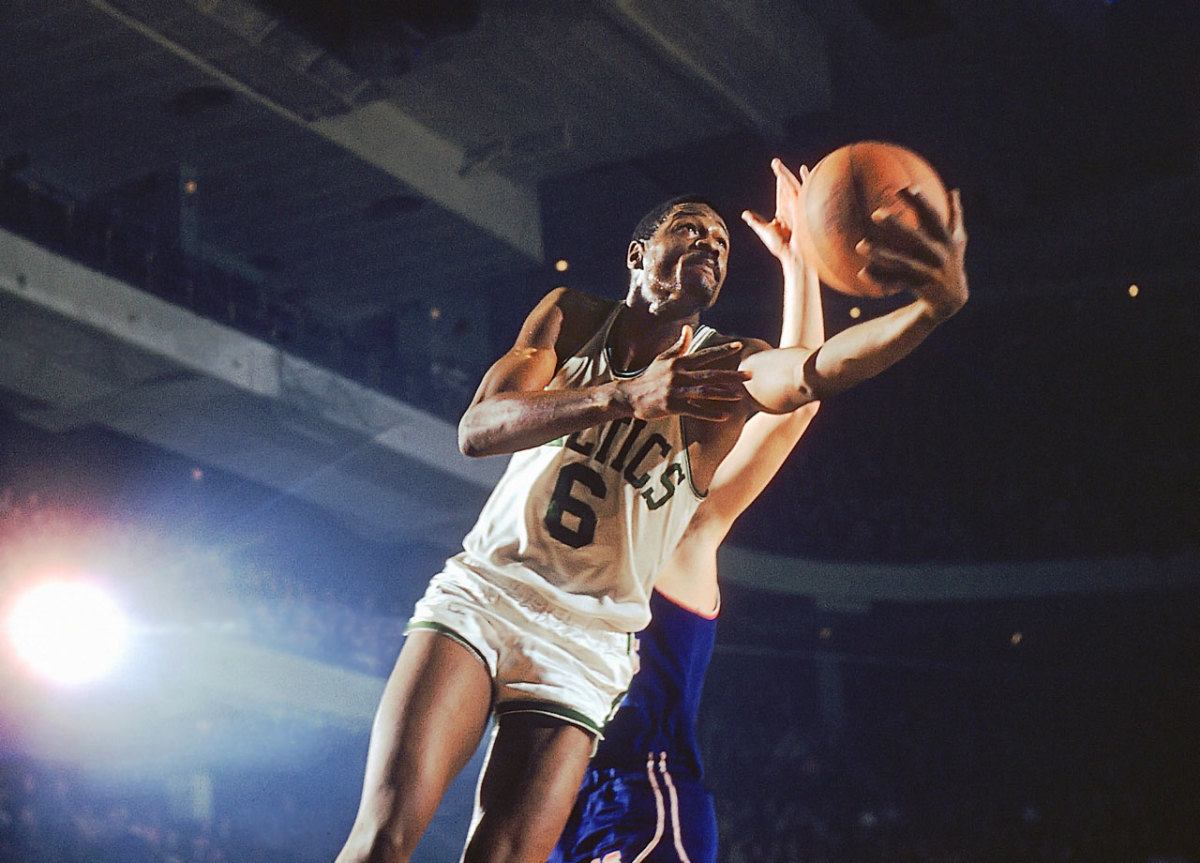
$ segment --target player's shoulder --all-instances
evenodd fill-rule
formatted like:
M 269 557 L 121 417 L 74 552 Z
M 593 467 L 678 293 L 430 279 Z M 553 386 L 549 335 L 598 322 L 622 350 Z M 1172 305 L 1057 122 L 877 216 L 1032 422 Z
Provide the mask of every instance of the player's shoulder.
M 616 301 L 608 300 L 567 287 L 558 287 L 544 295 L 527 317 L 514 346 L 515 350 L 537 349 L 542 350 L 553 350 L 560 364 L 577 351 L 599 330 L 616 305 Z
M 601 297 L 567 287 L 559 287 L 550 292 L 543 298 L 542 303 L 547 312 L 555 315 L 557 325 L 556 350 L 560 357 L 569 356 L 592 337 L 612 312 L 618 301 Z
M 547 303 L 561 310 L 564 316 L 587 318 L 604 318 L 618 302 L 609 298 L 604 298 L 575 289 L 563 286 L 555 288 L 546 295 L 542 302 Z

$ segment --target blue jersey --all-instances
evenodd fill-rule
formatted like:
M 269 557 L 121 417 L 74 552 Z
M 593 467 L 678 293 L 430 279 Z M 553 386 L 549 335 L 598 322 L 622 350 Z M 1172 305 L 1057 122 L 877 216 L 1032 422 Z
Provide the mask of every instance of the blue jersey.
M 549 863 L 659 863 L 712 863 L 716 857 L 716 820 L 711 796 L 702 784 L 702 769 L 696 737 L 696 726 L 704 676 L 712 656 L 717 619 L 693 613 L 653 590 L 651 597 L 652 622 L 638 635 L 639 668 L 617 714 L 607 727 L 589 768 L 564 833 Z
M 698 781 L 703 777 L 696 737 L 696 726 L 705 674 L 711 659 L 715 638 L 716 618 L 703 616 L 682 607 L 655 590 L 650 600 L 651 624 L 638 634 L 638 670 L 615 716 L 604 729 L 604 737 L 590 766 L 595 769 L 613 768 L 642 771 L 648 754 L 668 753 L 674 776 Z

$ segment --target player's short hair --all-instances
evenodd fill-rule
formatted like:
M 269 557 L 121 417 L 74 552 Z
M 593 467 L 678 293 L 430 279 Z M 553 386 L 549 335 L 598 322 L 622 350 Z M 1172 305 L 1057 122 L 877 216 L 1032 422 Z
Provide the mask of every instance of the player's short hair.
M 659 204 L 644 215 L 636 225 L 630 238 L 630 242 L 646 241 L 652 236 L 675 208 L 680 205 L 691 203 L 700 204 L 709 208 L 724 222 L 726 221 L 717 206 L 709 199 L 703 196 L 692 194 L 688 194 L 675 197 Z

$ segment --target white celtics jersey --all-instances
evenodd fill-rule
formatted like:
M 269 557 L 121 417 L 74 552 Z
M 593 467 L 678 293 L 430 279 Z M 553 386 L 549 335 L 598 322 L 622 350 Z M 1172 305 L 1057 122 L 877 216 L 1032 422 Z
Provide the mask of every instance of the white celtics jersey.
M 676 544 L 703 497 L 694 487 L 679 415 L 654 420 L 618 419 L 512 455 L 508 467 L 463 543 L 465 551 L 454 559 L 502 587 L 516 588 L 515 582 L 562 610 L 580 614 L 625 632 L 637 632 L 649 622 L 649 595 L 654 578 Z M 607 347 L 608 334 L 620 308 L 619 303 L 594 336 L 559 368 L 547 390 L 599 385 L 617 378 L 635 376 L 614 371 Z M 698 326 L 690 350 L 701 346 L 715 332 L 706 326 Z

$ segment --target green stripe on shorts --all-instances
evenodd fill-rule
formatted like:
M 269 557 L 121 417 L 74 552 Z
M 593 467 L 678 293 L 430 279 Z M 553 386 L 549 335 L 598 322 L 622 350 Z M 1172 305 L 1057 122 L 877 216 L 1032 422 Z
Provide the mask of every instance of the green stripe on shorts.
M 602 728 L 584 714 L 567 706 L 551 702 L 532 700 L 515 700 L 501 703 L 496 707 L 495 712 L 498 718 L 508 714 L 517 713 L 538 713 L 556 717 L 582 728 L 600 737 L 602 736 Z
M 489 675 L 493 675 L 491 669 L 485 657 L 477 647 L 454 629 L 438 622 L 425 620 L 417 620 L 408 622 L 404 631 L 405 636 L 416 630 L 423 629 L 432 631 L 445 636 L 467 648 L 477 657 L 487 670 Z

